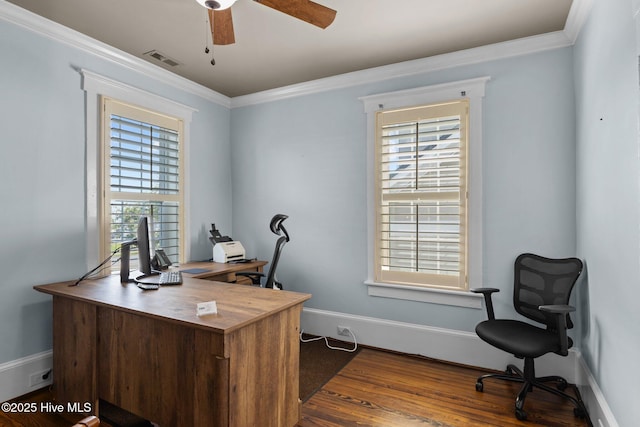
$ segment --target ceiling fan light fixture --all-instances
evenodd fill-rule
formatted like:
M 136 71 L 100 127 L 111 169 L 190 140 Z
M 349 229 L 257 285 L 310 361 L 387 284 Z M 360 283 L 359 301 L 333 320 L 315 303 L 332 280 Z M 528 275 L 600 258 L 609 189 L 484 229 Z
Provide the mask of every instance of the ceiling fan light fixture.
M 234 4 L 236 0 L 196 0 L 200 5 L 206 8 L 214 10 L 221 10 L 226 9 L 230 7 Z

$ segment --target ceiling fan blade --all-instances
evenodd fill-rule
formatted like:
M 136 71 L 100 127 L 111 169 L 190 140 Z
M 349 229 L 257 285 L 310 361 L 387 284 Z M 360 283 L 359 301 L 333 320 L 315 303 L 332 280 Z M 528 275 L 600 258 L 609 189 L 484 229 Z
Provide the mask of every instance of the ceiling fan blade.
M 235 43 L 235 40 L 233 24 L 231 8 L 226 8 L 228 9 L 213 11 L 215 10 L 208 9 L 209 17 L 209 22 L 211 23 L 212 33 L 212 38 L 214 45 L 227 45 Z
M 254 0 L 259 3 L 319 27 L 324 28 L 328 27 L 333 21 L 337 12 L 334 10 L 309 0 Z

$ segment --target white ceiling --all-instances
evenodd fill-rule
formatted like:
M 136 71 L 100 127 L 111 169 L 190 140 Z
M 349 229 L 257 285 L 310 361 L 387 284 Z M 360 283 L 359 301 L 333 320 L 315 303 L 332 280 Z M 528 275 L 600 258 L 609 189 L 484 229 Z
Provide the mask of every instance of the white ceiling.
M 212 46 L 206 10 L 193 0 L 8 0 L 8 1 L 133 55 L 150 61 L 186 78 L 230 97 L 243 95 L 363 69 L 451 52 L 564 29 L 572 0 L 315 0 L 321 4 L 338 11 L 334 22 L 324 30 L 264 6 L 252 0 L 237 0 L 232 9 L 236 43 L 228 46 Z M 182 64 L 175 67 L 170 67 L 142 55 L 153 49 Z M 213 50 L 216 66 L 210 65 L 211 53 L 205 54 L 205 45 Z

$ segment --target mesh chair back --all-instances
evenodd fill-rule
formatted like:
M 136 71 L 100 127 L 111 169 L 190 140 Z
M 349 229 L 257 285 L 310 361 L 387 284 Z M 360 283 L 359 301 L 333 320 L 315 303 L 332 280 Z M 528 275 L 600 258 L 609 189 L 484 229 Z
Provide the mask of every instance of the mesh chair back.
M 552 314 L 537 310 L 540 305 L 561 305 L 568 304 L 571 292 L 583 268 L 582 261 L 576 258 L 551 259 L 532 254 L 522 254 L 515 260 L 514 306 L 517 312 L 530 319 L 546 325 L 548 329 L 552 330 L 556 329 L 556 322 Z M 574 327 L 570 318 L 567 314 L 567 328 Z
M 277 240 L 269 270 L 265 284 L 265 287 L 269 288 L 273 288 L 277 282 L 275 274 L 277 266 L 279 261 L 280 255 L 282 248 L 288 240 L 283 236 Z
M 274 284 L 278 284 L 275 273 L 279 260 L 282 249 L 286 243 L 290 241 L 288 233 L 282 222 L 288 218 L 288 216 L 283 214 L 276 214 L 272 219 L 270 223 L 270 228 L 273 233 L 281 236 L 277 241 L 275 247 L 267 278 L 264 286 L 268 288 L 273 288 Z

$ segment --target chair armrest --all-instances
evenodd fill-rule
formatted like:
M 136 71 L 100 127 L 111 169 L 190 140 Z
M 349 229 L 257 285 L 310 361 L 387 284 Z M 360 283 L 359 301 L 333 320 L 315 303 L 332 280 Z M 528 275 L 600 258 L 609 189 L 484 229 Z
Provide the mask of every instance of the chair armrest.
M 495 316 L 492 301 L 492 294 L 501 290 L 494 288 L 477 288 L 469 290 L 474 293 L 479 293 L 483 294 L 487 311 L 488 319 L 491 320 L 495 320 Z
M 568 313 L 576 311 L 577 310 L 573 307 L 568 305 L 542 305 L 544 306 L 539 306 L 539 310 L 549 312 L 555 314 L 568 314 Z
M 256 272 L 245 271 L 241 272 L 235 272 L 236 276 L 240 276 L 247 277 L 252 281 L 252 285 L 261 285 L 261 278 L 266 276 L 265 275 L 265 274 L 261 272 Z
M 567 319 L 567 314 L 576 310 L 574 307 L 567 305 L 544 305 L 537 308 L 541 311 L 556 315 L 557 324 L 556 323 L 560 341 L 560 350 L 559 354 L 566 356 L 568 353 Z

